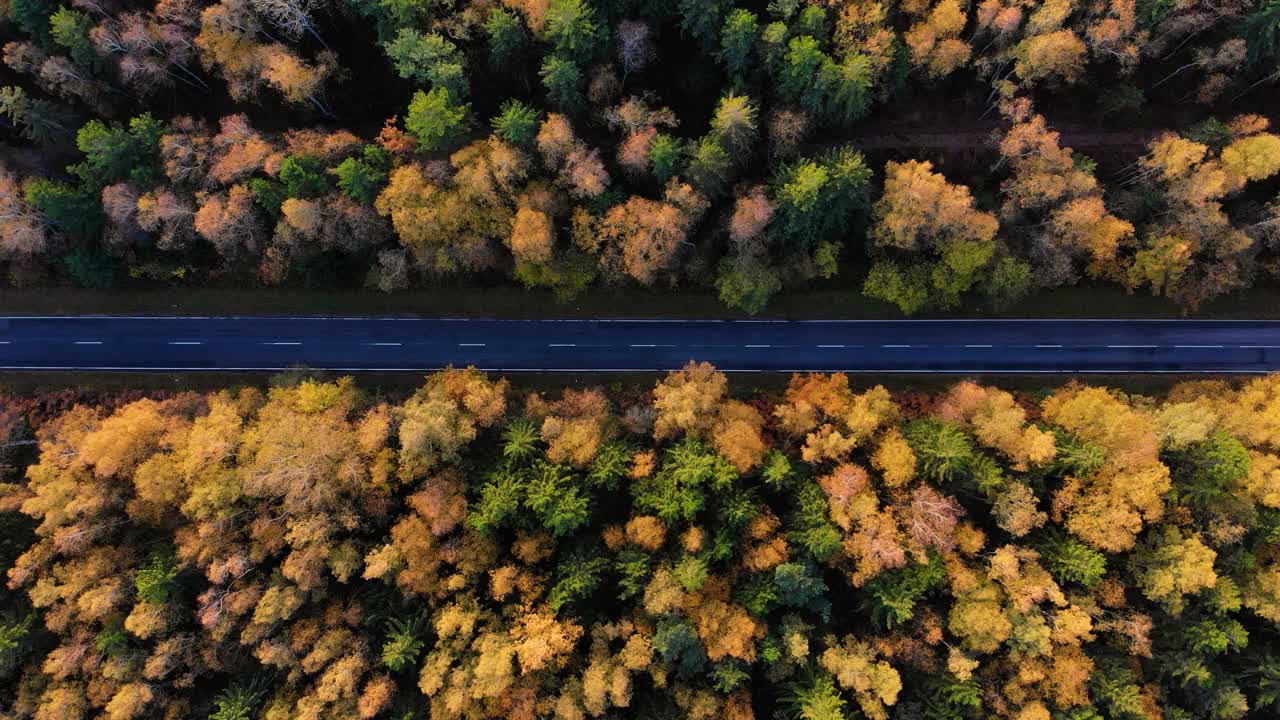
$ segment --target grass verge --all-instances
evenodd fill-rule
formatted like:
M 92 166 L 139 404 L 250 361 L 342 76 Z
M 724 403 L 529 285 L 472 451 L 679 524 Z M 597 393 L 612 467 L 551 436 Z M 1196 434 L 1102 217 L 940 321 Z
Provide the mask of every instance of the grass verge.
M 246 386 L 262 388 L 287 381 L 286 375 L 329 381 L 346 374 L 301 369 L 287 373 L 246 372 L 240 373 L 67 372 L 0 372 L 0 390 L 22 395 L 70 389 L 101 392 L 133 390 L 147 392 L 206 392 Z M 1007 374 L 969 375 L 902 375 L 869 373 L 849 375 L 850 386 L 858 392 L 879 384 L 895 392 L 941 392 L 963 379 L 1030 395 L 1048 392 L 1074 380 L 1140 395 L 1160 395 L 1181 381 L 1214 379 L 1205 375 L 1152 375 L 1130 374 L 1102 375 L 1029 375 Z M 557 394 L 565 388 L 605 387 L 614 396 L 649 390 L 665 373 L 552 373 L 502 373 L 517 392 L 536 391 Z M 425 373 L 357 373 L 359 386 L 374 395 L 401 400 L 423 385 Z M 790 374 L 770 373 L 762 374 L 730 374 L 730 392 L 743 397 L 782 393 L 789 382 Z M 1221 378 L 1234 383 L 1244 381 L 1239 375 Z
M 507 287 L 448 286 L 390 294 L 360 291 L 327 292 L 296 289 L 196 288 L 127 289 L 100 291 L 76 288 L 0 289 L 0 314 L 330 315 L 398 315 L 512 318 L 584 317 L 735 318 L 748 316 L 725 307 L 714 294 L 696 291 L 659 292 L 633 288 L 594 289 L 567 303 L 558 303 L 550 293 Z M 1191 314 L 1167 300 L 1110 287 L 1072 287 L 1040 292 L 1007 311 L 964 310 L 952 313 L 924 314 L 920 318 L 1068 318 L 1072 317 L 1269 319 L 1280 317 L 1280 288 L 1258 288 L 1220 298 Z M 894 319 L 903 317 L 895 308 L 847 288 L 832 288 L 780 294 L 758 318 Z

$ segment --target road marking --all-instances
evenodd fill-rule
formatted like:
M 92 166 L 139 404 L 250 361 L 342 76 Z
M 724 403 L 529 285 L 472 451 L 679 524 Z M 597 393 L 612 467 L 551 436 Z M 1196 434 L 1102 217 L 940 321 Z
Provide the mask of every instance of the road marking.
M 1253 369 L 1247 370 L 1223 368 L 1180 370 L 1145 369 L 1139 370 L 1118 367 L 1099 369 L 1079 369 L 1067 368 L 1030 370 L 1024 369 L 1000 369 L 982 368 L 934 369 L 854 368 L 826 370 L 822 372 L 841 372 L 855 374 L 965 374 L 1116 374 L 1197 375 L 1266 375 L 1268 370 Z M 0 371 L 189 371 L 216 372 L 258 372 L 296 370 L 297 366 L 223 367 L 214 369 L 188 366 L 114 366 L 14 365 L 0 367 Z M 625 368 L 551 368 L 479 367 L 484 372 L 626 373 L 679 371 L 681 367 Z M 336 372 L 431 372 L 445 369 L 439 366 L 370 367 L 345 366 L 316 368 Z M 722 373 L 755 373 L 774 372 L 787 373 L 812 372 L 802 369 L 761 370 L 757 369 L 717 368 Z
M 251 315 L 240 314 L 221 316 L 183 315 L 118 315 L 98 313 L 81 315 L 0 315 L 0 319 L 17 320 L 100 319 L 131 321 L 179 320 L 260 320 L 264 318 L 313 322 L 333 320 L 415 322 L 452 321 L 461 322 L 544 323 L 584 322 L 607 323 L 686 323 L 691 322 L 714 323 L 772 323 L 891 324 L 905 322 L 924 324 L 986 323 L 993 324 L 1060 323 L 1093 323 L 1168 324 L 1192 327 L 1197 325 L 1210 326 L 1218 324 L 1245 324 L 1274 325 L 1276 320 L 1228 319 L 1206 320 L 1202 319 L 1100 318 L 925 318 L 906 321 L 896 320 L 841 319 L 775 320 L 720 320 L 693 318 L 683 319 L 635 318 L 560 318 L 526 319 L 482 317 L 424 317 L 376 315 L 363 316 L 279 315 Z
M 547 347 L 576 347 L 576 344 L 570 343 L 550 343 Z
M 606 318 L 584 319 L 543 319 L 520 320 L 498 319 L 497 322 L 534 322 L 547 323 L 570 322 L 611 323 L 681 323 L 686 322 L 709 323 L 715 323 L 736 322 L 731 320 L 701 319 L 678 319 L 638 318 Z
M 374 346 L 387 347 L 398 347 L 403 345 L 399 342 L 376 342 L 371 344 Z
M 1269 368 L 1277 368 L 1275 361 L 1266 361 L 1272 354 L 1261 353 L 1250 357 L 1250 359 L 1237 362 L 1232 360 L 1228 354 L 1223 354 L 1224 360 L 1216 360 L 1209 362 L 1188 362 L 1187 364 L 1198 367 L 1170 371 L 1146 370 L 1140 368 L 1159 364 L 1157 356 L 1164 357 L 1166 353 L 1153 353 L 1151 357 L 1152 362 L 1130 362 L 1114 359 L 1122 356 L 1113 355 L 1111 361 L 1101 361 L 1091 369 L 1072 368 L 1073 362 L 1049 364 L 1052 359 L 1059 357 L 1055 353 L 1053 358 L 1045 359 L 1044 366 L 1055 368 L 1038 371 L 1045 373 L 1059 372 L 1074 373 L 1103 373 L 1114 372 L 1155 373 L 1162 372 L 1168 374 L 1189 373 L 1232 373 L 1253 374 Z M 1272 337 L 1272 344 L 1238 345 L 1231 346 L 1210 344 L 1200 345 L 1191 344 L 1177 345 L 1168 342 L 1173 338 L 1161 335 L 1153 336 L 1160 342 L 1153 344 L 1117 345 L 1106 345 L 1104 341 L 1096 336 L 1087 340 L 1083 339 L 1073 340 L 1073 344 L 1069 346 L 1057 344 L 1037 344 L 1033 347 L 1040 349 L 1058 349 L 1071 348 L 1073 352 L 1070 357 L 1082 357 L 1102 349 L 1160 349 L 1164 351 L 1175 348 L 1180 349 L 1275 349 L 1280 354 L 1280 336 L 1276 335 L 1273 328 L 1280 328 L 1280 323 L 1273 322 L 1237 321 L 1255 323 L 1260 327 L 1250 329 L 1251 333 L 1261 335 L 1265 344 L 1265 337 Z M 1029 371 L 1021 370 L 974 367 L 977 363 L 963 362 L 967 369 L 950 368 L 910 369 L 904 368 L 893 370 L 886 367 L 867 370 L 863 372 L 912 372 L 927 373 L 931 372 L 948 373 L 999 373 L 1006 372 L 1012 374 Z M 852 347 L 863 347 L 871 349 L 878 347 L 886 349 L 921 349 L 947 347 L 958 347 L 940 340 L 938 346 L 933 346 L 930 342 L 917 345 L 907 344 L 875 344 L 873 339 L 868 338 L 869 342 L 864 345 L 824 344 L 815 346 L 824 349 L 840 349 Z M 430 328 L 431 320 L 427 319 L 405 318 L 349 318 L 332 318 L 336 320 L 351 320 L 353 325 L 379 321 L 398 320 L 422 324 L 414 329 L 415 333 L 425 334 L 429 337 L 433 333 L 443 333 L 438 325 L 434 328 Z M 347 330 L 345 326 L 338 331 L 343 335 L 349 332 L 356 337 L 347 336 L 348 341 L 366 345 L 405 346 L 412 344 L 416 347 L 424 344 L 418 340 L 399 343 L 376 343 L 358 340 L 361 335 L 366 337 L 370 334 L 379 334 L 372 325 L 368 330 L 356 329 Z M 637 348 L 680 348 L 680 353 L 659 354 L 655 360 L 662 361 L 684 360 L 673 356 L 686 354 L 693 347 L 714 347 L 702 345 L 690 345 L 686 341 L 673 345 L 645 344 L 637 344 L 630 346 Z M 517 324 L 532 328 L 531 322 L 543 323 L 539 328 L 544 331 L 552 330 L 545 323 L 565 322 L 576 322 L 607 323 L 616 321 L 602 320 L 551 320 L 529 321 L 512 320 L 508 321 L 490 321 L 481 321 L 481 323 L 506 323 L 505 327 L 514 329 Z M 1154 321 L 1132 321 L 1136 323 L 1166 323 L 1165 328 L 1181 327 L 1193 329 L 1193 333 L 1199 332 L 1200 328 L 1206 328 L 1205 332 L 1211 332 L 1213 327 L 1220 324 L 1214 322 Z M 847 357 L 843 354 L 836 354 L 828 358 L 821 356 L 812 358 L 813 364 L 828 372 L 838 371 L 837 366 L 844 363 L 833 359 Z M 1000 345 L 971 344 L 958 346 L 969 348 L 985 348 L 1000 347 L 1003 351 L 1016 352 L 1015 348 L 1024 350 L 1033 346 L 1020 345 L 1006 340 Z M 561 371 L 565 372 L 584 371 L 610 372 L 615 371 L 622 372 L 628 369 L 616 368 L 594 368 L 586 367 L 570 368 L 562 367 L 560 368 L 547 368 L 546 371 L 551 372 Z M 254 316 L 240 316 L 227 318 L 208 318 L 208 324 L 226 327 L 230 321 L 237 320 L 247 321 L 260 319 Z M 152 337 L 152 343 L 158 341 L 177 346 L 184 345 L 198 346 L 203 345 L 203 341 L 163 341 L 159 339 L 166 333 L 163 329 Z M 265 346 L 305 346 L 307 341 L 282 341 L 274 342 L 252 341 L 246 339 L 241 342 L 257 342 Z M 367 364 L 376 366 L 399 365 L 411 365 L 416 364 L 411 360 L 405 363 L 395 362 L 400 353 L 389 354 L 387 362 L 373 361 Z M 296 319 L 301 324 L 307 324 L 309 328 L 322 327 L 324 318 L 306 317 Z M 746 347 L 778 349 L 791 346 L 782 344 L 783 337 L 779 336 L 780 343 L 768 344 L 753 344 Z M 818 323 L 833 323 L 823 333 L 838 334 L 841 321 L 814 321 Z M 53 342 L 72 342 L 77 345 L 105 345 L 105 341 L 77 341 L 53 340 Z M 264 356 L 265 364 L 289 361 L 283 354 L 277 357 Z M 22 344 L 31 338 L 21 337 L 16 341 L 0 340 L 0 345 Z M 352 371 L 385 369 L 391 372 L 397 369 L 389 367 L 347 368 Z M 1088 320 L 1072 319 L 1070 328 L 1077 329 Z M 769 333 L 758 333 L 769 337 L 778 336 L 771 331 L 775 328 L 786 327 L 782 322 L 771 327 Z M 508 368 L 513 372 L 534 372 L 540 368 Z M 1044 322 L 1044 320 L 1023 320 L 1021 321 L 1004 321 L 1008 327 L 1014 322 L 1019 322 L 1025 325 L 1031 322 Z M 486 347 L 485 343 L 461 343 L 460 347 Z M 123 319 L 134 321 L 152 321 L 155 317 L 135 317 Z M 562 347 L 602 347 L 582 344 L 563 343 Z M 1145 334 L 1147 327 L 1128 328 L 1136 334 Z M 889 365 L 896 356 L 882 356 L 882 364 Z M 226 370 L 253 370 L 266 368 L 236 367 L 227 367 Z M 802 325 L 795 323 L 792 328 L 818 329 L 810 325 Z M 913 362 L 917 367 L 930 366 L 932 362 Z M 1114 323 L 1127 322 L 1120 320 L 1108 320 L 1111 329 L 1116 329 Z M 647 371 L 661 371 L 669 368 L 655 366 L 647 369 Z M 870 328 L 879 327 L 875 324 L 882 321 L 868 321 Z M 955 321 L 920 321 L 924 322 L 937 322 L 939 325 Z M 727 372 L 741 371 L 736 368 L 722 368 Z M 479 359 L 484 355 L 490 354 L 468 353 Z M 1237 370 L 1241 367 L 1258 368 L 1258 370 Z M 626 343 L 616 343 L 613 347 L 627 347 Z M 630 368 L 631 371 L 639 372 L 646 371 L 642 368 Z M 1146 358 L 1147 356 L 1140 354 L 1128 358 Z M 735 344 L 727 347 L 742 348 L 743 344 Z M 895 324 L 891 322 L 882 323 L 886 328 Z M 1204 358 L 1219 357 L 1215 354 L 1201 356 Z M 145 365 L 140 365 L 134 369 L 146 370 Z M 175 356 L 176 363 L 183 363 L 179 356 Z M 199 316 L 181 319 L 200 320 Z M 1172 330 L 1160 329 L 1159 333 L 1172 332 Z M 202 368 L 186 367 L 188 368 L 172 368 L 198 370 Z M 735 321 L 699 321 L 728 323 Z M 694 320 L 684 321 L 678 320 L 673 322 L 700 322 Z M 220 339 L 223 334 L 220 330 L 216 336 Z M 775 364 L 765 361 L 761 365 L 771 365 Z M 1065 324 L 1067 320 L 1052 320 Z M 93 362 L 88 357 L 81 362 Z M 396 327 L 400 329 L 406 328 L 403 324 Z M 848 372 L 860 372 L 856 368 Z M 584 365 L 590 365 L 590 362 L 586 362 L 584 357 Z M 1094 363 L 1080 363 L 1084 365 L 1091 365 Z M 640 327 L 633 325 L 635 329 L 640 330 Z M 849 356 L 856 356 L 861 354 L 849 354 Z M 782 373 L 786 371 L 774 368 Z M 117 337 L 114 343 L 122 338 Z M 220 342 L 216 339 L 209 342 Z M 571 353 L 568 357 L 577 356 Z M 227 365 L 238 365 L 234 362 Z M 638 322 L 654 322 L 642 320 Z M 314 337 L 308 333 L 306 337 Z M 49 318 L 39 318 L 44 321 Z M 36 339 L 37 343 L 44 341 Z M 493 368 L 498 371 L 503 368 Z M 161 323 L 160 328 L 166 327 Z M 973 323 L 980 321 L 966 321 Z M 320 348 L 313 348 L 313 352 Z M 1078 349 L 1081 353 L 1074 353 Z M 303 357 L 290 355 L 289 357 Z M 856 361 L 850 365 L 857 365 Z M 86 369 L 92 369 L 91 365 Z

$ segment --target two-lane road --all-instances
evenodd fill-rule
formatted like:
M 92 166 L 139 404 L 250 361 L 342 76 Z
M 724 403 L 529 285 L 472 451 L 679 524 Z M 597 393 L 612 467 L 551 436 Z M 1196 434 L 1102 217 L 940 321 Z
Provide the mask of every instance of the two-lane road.
M 472 365 L 492 371 L 565 371 L 642 372 L 674 370 L 691 360 L 708 361 L 725 371 L 750 372 L 828 371 L 930 373 L 1047 373 L 1064 372 L 1259 373 L 1280 370 L 1280 321 L 1074 320 L 761 321 L 675 320 L 509 320 L 345 317 L 0 317 L 0 370 L 261 371 L 300 367 L 344 371 L 428 371 L 451 365 Z

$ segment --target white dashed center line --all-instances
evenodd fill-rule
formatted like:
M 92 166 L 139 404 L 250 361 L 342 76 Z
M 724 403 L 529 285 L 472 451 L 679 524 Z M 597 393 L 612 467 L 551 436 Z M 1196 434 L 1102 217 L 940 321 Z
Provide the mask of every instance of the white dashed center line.
M 991 348 L 994 346 L 987 344 L 969 344 L 964 346 L 967 348 Z
M 1056 349 L 1064 347 L 1059 344 L 1040 344 L 1035 346 L 1036 348 L 1047 349 Z
M 75 341 L 74 344 L 79 345 L 99 345 L 103 344 L 102 341 Z
M 744 346 L 747 348 L 770 348 L 772 345 L 764 344 L 748 344 Z
M 203 344 L 198 341 L 172 341 L 168 343 L 169 345 L 186 346 L 197 346 Z
M 267 342 L 263 345 L 278 346 L 297 346 L 303 344 L 300 342 Z
M 371 344 L 375 346 L 386 347 L 398 347 L 403 345 L 399 342 L 376 342 Z
M 1108 345 L 1107 347 L 1111 349 L 1151 349 L 1159 346 L 1154 345 Z
M 882 348 L 899 349 L 907 348 L 911 348 L 911 345 L 903 344 L 886 344 L 881 346 Z
M 576 344 L 570 343 L 550 343 L 547 347 L 576 347 Z
M 1180 349 L 1221 349 L 1224 347 L 1221 345 L 1176 345 L 1173 347 Z
M 458 343 L 459 347 L 484 347 L 487 345 L 484 343 Z
M 821 344 L 816 346 L 819 348 L 830 349 L 844 348 L 846 346 L 842 344 Z

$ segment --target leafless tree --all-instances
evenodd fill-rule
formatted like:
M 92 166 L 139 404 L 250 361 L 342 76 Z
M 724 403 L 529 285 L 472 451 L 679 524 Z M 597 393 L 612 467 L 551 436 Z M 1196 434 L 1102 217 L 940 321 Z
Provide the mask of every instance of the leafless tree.
M 194 119 L 188 116 L 180 116 L 170 123 L 170 130 L 159 139 L 160 152 L 166 174 L 173 182 L 196 186 L 205 181 L 212 158 L 211 134 L 207 125 L 201 120 Z
M 253 7 L 266 18 L 290 40 L 296 41 L 305 35 L 311 35 L 327 49 L 330 48 L 318 32 L 313 17 L 315 12 L 324 8 L 327 0 L 251 0 Z
M 106 229 L 103 235 L 103 240 L 107 247 L 113 250 L 121 250 L 127 248 L 138 236 L 141 229 L 137 221 L 137 201 L 140 193 L 137 188 L 128 183 L 117 183 L 104 187 L 101 193 L 101 199 L 103 210 L 108 220 Z
M 48 236 L 47 225 L 43 217 L 26 203 L 23 197 L 21 184 L 16 176 L 4 168 L 0 167 L 0 254 L 11 255 L 34 255 L 45 249 Z
M 391 292 L 407 288 L 409 283 L 409 263 L 407 254 L 404 249 L 387 249 L 379 252 L 377 258 L 377 266 L 371 279 L 378 289 L 384 292 Z
M 619 24 L 617 32 L 617 54 L 622 67 L 624 79 L 633 72 L 639 72 L 656 57 L 652 37 L 652 33 L 648 24 L 640 21 L 632 20 L 624 20 Z
M 175 80 L 193 87 L 207 89 L 208 85 L 190 66 L 195 50 L 192 31 L 175 23 L 160 23 L 141 13 L 127 13 L 115 18 L 107 18 L 91 31 L 90 36 L 99 53 L 119 57 L 118 70 L 121 80 L 145 95 L 157 88 L 172 86 Z
M 177 195 L 168 189 L 142 195 L 137 202 L 138 220 L 141 227 L 149 232 L 158 233 L 157 247 L 166 250 L 175 250 L 186 246 L 194 237 L 195 208 L 191 199 Z

